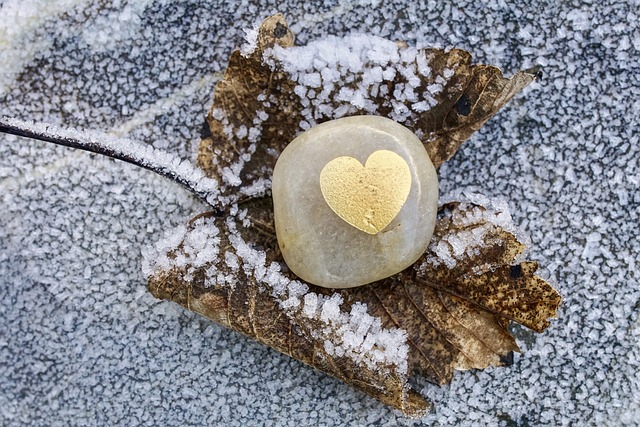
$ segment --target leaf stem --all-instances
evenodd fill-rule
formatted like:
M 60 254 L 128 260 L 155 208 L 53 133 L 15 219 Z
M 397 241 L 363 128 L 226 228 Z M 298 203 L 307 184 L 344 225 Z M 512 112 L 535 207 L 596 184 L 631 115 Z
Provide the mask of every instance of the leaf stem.
M 218 182 L 213 179 L 206 177 L 202 171 L 191 163 L 165 151 L 127 139 L 122 139 L 107 134 L 90 131 L 81 132 L 71 129 L 65 129 L 52 124 L 30 122 L 4 116 L 0 120 L 0 132 L 33 139 L 82 150 L 106 156 L 132 164 L 152 171 L 181 185 L 206 202 L 215 207 L 219 207 L 218 195 Z

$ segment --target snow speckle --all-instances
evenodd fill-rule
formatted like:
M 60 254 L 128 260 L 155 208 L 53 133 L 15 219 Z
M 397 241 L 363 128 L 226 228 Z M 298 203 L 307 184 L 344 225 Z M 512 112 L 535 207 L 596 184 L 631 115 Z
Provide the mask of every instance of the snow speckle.
M 8 125 L 23 129 L 27 129 L 36 134 L 46 135 L 59 140 L 74 141 L 74 143 L 86 150 L 107 153 L 121 159 L 133 162 L 143 167 L 148 168 L 164 175 L 178 182 L 184 183 L 190 189 L 200 195 L 213 206 L 220 205 L 217 181 L 208 177 L 190 162 L 179 158 L 171 153 L 127 139 L 119 138 L 96 131 L 79 131 L 75 129 L 69 129 L 46 123 L 37 123 L 11 118 L 3 117 L 2 121 Z

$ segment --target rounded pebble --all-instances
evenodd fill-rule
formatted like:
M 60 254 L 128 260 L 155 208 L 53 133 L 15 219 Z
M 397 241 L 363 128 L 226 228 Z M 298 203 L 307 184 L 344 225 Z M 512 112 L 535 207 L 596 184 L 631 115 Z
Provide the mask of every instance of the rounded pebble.
M 286 264 L 298 276 L 309 283 L 330 288 L 347 288 L 359 286 L 386 278 L 403 270 L 415 262 L 426 250 L 434 230 L 437 212 L 438 182 L 435 169 L 421 141 L 407 128 L 389 119 L 377 116 L 356 116 L 329 121 L 306 131 L 291 142 L 279 157 L 273 173 L 273 198 L 277 239 Z

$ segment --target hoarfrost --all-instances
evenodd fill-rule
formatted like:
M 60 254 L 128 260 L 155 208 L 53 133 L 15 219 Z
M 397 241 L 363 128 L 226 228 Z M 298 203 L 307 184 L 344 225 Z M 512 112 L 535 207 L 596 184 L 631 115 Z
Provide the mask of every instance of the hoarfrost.
M 271 295 L 279 301 L 279 305 L 290 318 L 304 316 L 317 322 L 317 327 L 312 323 L 307 329 L 315 339 L 325 342 L 325 349 L 330 355 L 338 357 L 349 357 L 355 362 L 369 368 L 382 370 L 393 369 L 400 375 L 406 375 L 408 367 L 408 354 L 409 350 L 406 332 L 398 328 L 387 329 L 383 327 L 379 318 L 370 316 L 365 304 L 354 304 L 349 313 L 340 308 L 343 303 L 342 297 L 338 294 L 327 296 L 311 292 L 306 284 L 296 280 L 290 280 L 281 273 L 280 264 L 273 262 L 267 266 L 265 253 L 251 248 L 237 232 L 234 219 L 230 217 L 227 221 L 227 226 L 230 232 L 229 239 L 236 252 L 245 273 L 256 278 L 257 283 L 268 286 L 271 291 Z
M 246 43 L 242 45 L 240 50 L 242 55 L 246 57 L 250 56 L 253 53 L 257 46 L 258 33 L 260 22 L 256 22 L 252 28 L 244 28 Z
M 214 224 L 214 219 L 202 217 L 193 222 L 193 226 L 190 230 L 185 226 L 180 226 L 166 231 L 163 238 L 158 241 L 154 246 L 150 246 L 143 250 L 142 270 L 145 277 L 148 278 L 163 271 L 178 270 L 184 269 L 183 280 L 188 281 L 193 280 L 195 272 L 205 266 L 213 264 L 218 261 L 220 240 L 219 230 Z M 224 259 L 230 267 L 234 265 L 234 259 L 227 252 Z M 209 285 L 209 278 L 205 278 L 205 284 Z M 237 258 L 235 264 L 237 268 Z
M 36 134 L 42 134 L 63 141 L 74 141 L 73 145 L 89 151 L 96 151 L 102 153 L 108 153 L 119 158 L 126 159 L 146 168 L 150 169 L 167 176 L 176 181 L 183 183 L 193 191 L 199 194 L 213 206 L 220 205 L 217 181 L 204 175 L 201 169 L 197 168 L 190 162 L 179 158 L 171 153 L 161 150 L 149 145 L 91 130 L 81 131 L 74 129 L 63 128 L 52 124 L 42 123 L 36 123 L 13 118 L 3 117 L 2 121 L 8 125 L 30 130 Z
M 517 239 L 527 247 L 530 247 L 530 238 L 520 229 L 516 226 L 511 215 L 507 202 L 501 199 L 491 199 L 479 194 L 462 190 L 458 190 L 440 197 L 440 205 L 452 202 L 459 203 L 459 209 L 452 218 L 457 230 L 438 238 L 434 237 L 429 246 L 429 250 L 434 254 L 425 258 L 425 263 L 434 266 L 444 265 L 450 269 L 456 268 L 457 262 L 471 258 L 479 253 L 482 248 L 487 244 L 485 237 L 490 230 L 497 228 L 501 228 L 515 235 Z M 486 223 L 481 227 L 469 227 L 481 223 Z M 451 215 L 449 212 L 444 215 Z
M 429 85 L 425 90 L 420 90 L 421 81 L 417 74 L 429 77 L 432 73 L 424 53 L 414 48 L 400 48 L 395 42 L 379 37 L 362 34 L 351 34 L 344 37 L 329 36 L 323 39 L 311 42 L 306 45 L 287 48 L 276 46 L 264 54 L 265 62 L 283 69 L 297 85 L 294 90 L 305 107 L 300 125 L 302 129 L 308 129 L 321 121 L 343 117 L 362 110 L 369 114 L 378 114 L 378 105 L 371 99 L 386 95 L 386 81 L 393 80 L 399 73 L 404 83 L 397 84 L 395 92 L 382 107 L 392 109 L 391 118 L 406 125 L 416 118 L 412 112 L 426 112 L 436 105 L 435 97 L 443 90 L 443 86 L 453 74 L 452 70 L 446 69 L 443 76 L 436 76 L 436 84 Z

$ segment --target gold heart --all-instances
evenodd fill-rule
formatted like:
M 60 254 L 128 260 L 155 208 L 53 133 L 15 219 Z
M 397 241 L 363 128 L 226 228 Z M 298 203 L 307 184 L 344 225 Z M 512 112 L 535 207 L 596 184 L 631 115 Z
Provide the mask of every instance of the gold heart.
M 320 187 L 325 200 L 331 209 L 342 219 L 351 225 L 364 232 L 374 235 L 384 229 L 397 215 L 406 201 L 410 191 L 412 178 L 410 169 L 407 163 L 400 155 L 388 150 L 381 150 L 371 153 L 364 166 L 355 158 L 346 156 L 336 158 L 325 165 L 320 174 Z

